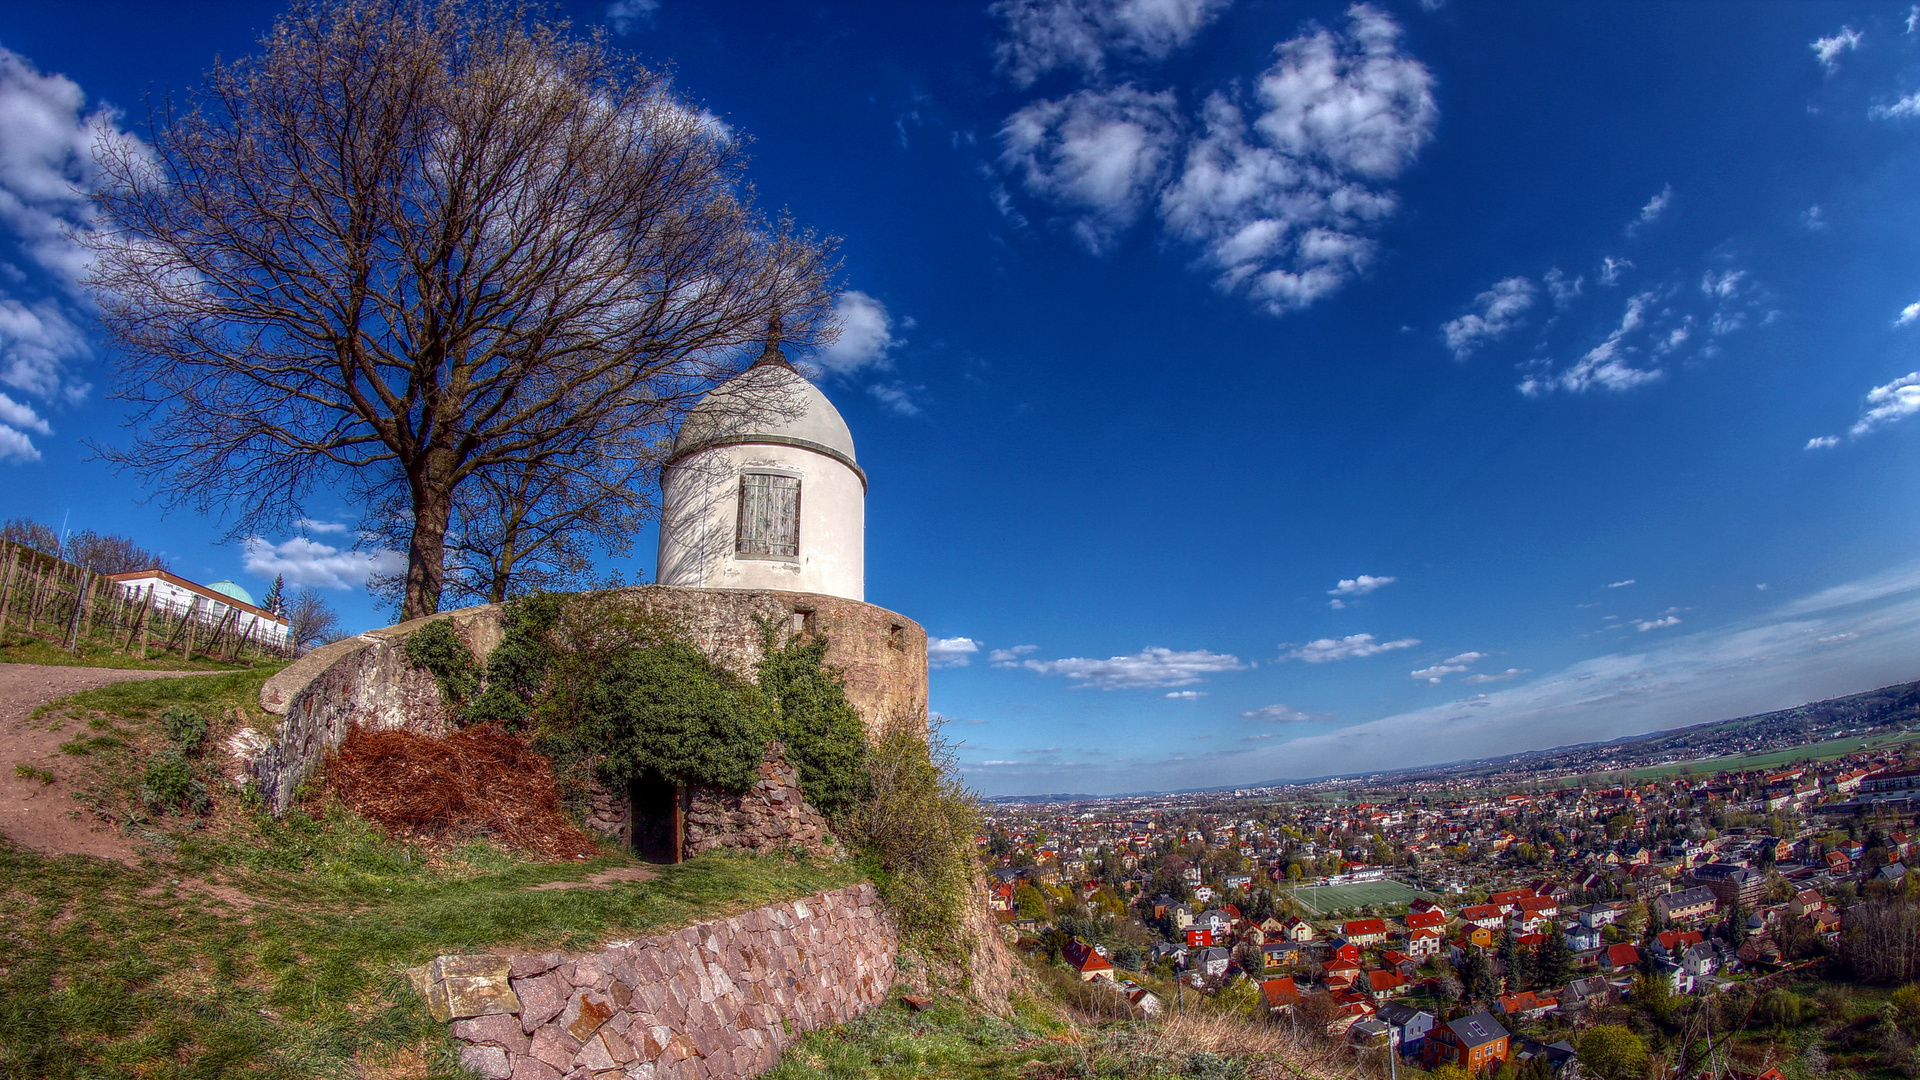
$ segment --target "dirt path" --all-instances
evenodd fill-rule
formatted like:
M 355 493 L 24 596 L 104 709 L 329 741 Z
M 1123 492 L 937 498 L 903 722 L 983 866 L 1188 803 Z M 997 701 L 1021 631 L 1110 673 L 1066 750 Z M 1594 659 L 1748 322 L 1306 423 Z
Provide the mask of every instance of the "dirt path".
M 23 846 L 46 853 L 78 853 L 137 865 L 138 859 L 130 839 L 108 825 L 95 821 L 71 795 L 84 764 L 58 751 L 61 743 L 75 736 L 74 730 L 48 731 L 47 722 L 31 723 L 27 719 L 37 706 L 88 689 L 125 681 L 172 677 L 197 673 L 14 664 L 0 664 L 0 833 Z M 53 775 L 53 783 L 15 773 L 17 764 Z

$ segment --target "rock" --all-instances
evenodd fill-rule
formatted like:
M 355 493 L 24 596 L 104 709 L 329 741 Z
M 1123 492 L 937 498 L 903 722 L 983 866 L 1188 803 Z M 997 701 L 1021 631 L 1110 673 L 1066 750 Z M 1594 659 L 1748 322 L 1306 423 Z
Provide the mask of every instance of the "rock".
M 486 1015 L 519 1013 L 522 1005 L 511 987 L 509 978 L 510 964 L 507 958 L 498 956 L 444 956 L 436 959 L 430 966 L 430 983 L 425 996 L 430 1013 L 442 1022 Z
M 497 1014 L 452 1022 L 448 1032 L 455 1038 L 471 1044 L 497 1046 L 515 1055 L 527 1054 L 530 1040 L 516 1017 L 506 1014 Z
M 514 1073 L 506 1051 L 497 1047 L 485 1046 L 468 1046 L 461 1049 L 460 1060 L 462 1065 L 486 1080 L 508 1080 Z
M 534 1057 L 522 1057 L 514 1059 L 514 1070 L 511 1075 L 511 1080 L 561 1080 L 563 1074 L 557 1069 Z
M 560 1014 L 566 1007 L 571 988 L 557 972 L 550 971 L 538 977 L 514 980 L 512 984 L 521 1002 L 520 1023 L 523 1031 L 530 1035 L 541 1026 Z
M 615 1013 L 609 997 L 594 990 L 580 989 L 570 998 L 561 1016 L 561 1022 L 567 1033 L 584 1043 Z
M 532 1036 L 529 1054 L 552 1066 L 557 1070 L 564 1070 L 571 1067 L 574 1056 L 581 1047 L 581 1042 L 556 1025 L 548 1025 L 537 1030 Z

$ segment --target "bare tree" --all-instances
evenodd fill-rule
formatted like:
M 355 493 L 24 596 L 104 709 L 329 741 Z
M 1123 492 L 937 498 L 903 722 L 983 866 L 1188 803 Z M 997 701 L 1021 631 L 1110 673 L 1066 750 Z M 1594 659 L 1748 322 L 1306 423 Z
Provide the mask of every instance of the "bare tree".
M 586 586 L 591 581 L 595 552 L 617 557 L 630 552 L 632 539 L 656 507 L 650 496 L 651 463 L 587 463 L 551 462 L 539 467 L 500 468 L 476 474 L 456 495 L 445 543 L 444 595 L 475 603 L 500 603 L 515 594 L 541 590 L 559 591 Z M 412 522 L 397 498 L 372 515 L 361 531 L 391 544 L 404 544 Z M 404 597 L 405 577 L 395 575 L 370 579 L 371 591 L 398 604 Z
M 65 548 L 65 558 L 72 563 L 89 568 L 97 573 L 108 574 L 147 569 L 167 569 L 167 564 L 163 558 L 139 546 L 129 538 L 113 534 L 99 534 L 89 530 L 82 530 L 68 538 Z
M 610 500 L 612 517 L 648 506 L 629 480 L 646 472 L 682 413 L 777 322 L 803 348 L 831 340 L 831 243 L 754 209 L 741 138 L 596 36 L 585 41 L 492 0 L 297 0 L 250 57 L 217 67 L 185 109 L 154 112 L 147 147 L 128 139 L 104 144 L 91 278 L 109 329 L 130 359 L 119 392 L 136 404 L 131 445 L 100 452 L 162 484 L 166 501 L 233 515 L 234 534 L 288 523 L 313 485 L 324 482 L 373 506 L 398 495 L 409 519 L 403 619 L 429 614 L 440 605 L 448 531 L 466 485 L 485 475 L 511 490 L 514 478 L 589 474 L 597 481 L 564 487 L 572 497 Z
M 10 519 L 0 529 L 0 539 L 46 554 L 58 556 L 62 547 L 58 531 L 32 519 L 23 517 Z
M 317 592 L 311 589 L 301 589 L 287 607 L 290 637 L 296 653 L 303 653 L 314 647 L 338 640 L 343 636 L 340 631 L 338 616 Z

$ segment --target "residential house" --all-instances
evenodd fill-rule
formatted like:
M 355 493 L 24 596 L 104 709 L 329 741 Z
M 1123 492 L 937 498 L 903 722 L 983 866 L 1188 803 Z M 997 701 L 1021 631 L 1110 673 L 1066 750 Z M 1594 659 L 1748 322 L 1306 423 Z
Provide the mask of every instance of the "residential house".
M 1718 899 L 1713 890 L 1701 885 L 1661 895 L 1655 899 L 1654 906 L 1657 913 L 1670 922 L 1695 920 L 1713 914 L 1718 908 Z
M 1420 911 L 1409 911 L 1404 920 L 1404 924 L 1409 931 L 1425 928 L 1444 928 L 1447 921 L 1447 916 L 1445 912 L 1436 908 Z
M 1405 993 L 1411 988 L 1412 982 L 1397 970 L 1374 970 L 1365 972 L 1365 989 L 1377 1002 Z
M 1390 1001 L 1380 1006 L 1378 1017 L 1390 1027 L 1390 1043 L 1405 1053 L 1417 1053 L 1428 1034 L 1437 1022 L 1434 1015 L 1404 1002 Z
M 1517 1017 L 1524 1020 L 1534 1020 L 1558 1009 L 1558 999 L 1550 994 L 1540 994 L 1533 991 L 1522 992 L 1500 995 L 1497 1000 L 1497 1006 L 1503 1015 L 1510 1018 Z
M 1576 922 L 1564 932 L 1564 939 L 1569 949 L 1575 952 L 1585 952 L 1597 949 L 1602 945 L 1602 933 L 1600 929 L 1584 925 Z
M 1290 968 L 1300 962 L 1302 947 L 1300 943 L 1288 941 L 1276 941 L 1261 945 L 1260 950 L 1265 968 L 1270 971 Z
M 1467 906 L 1459 911 L 1459 918 L 1464 922 L 1491 930 L 1499 930 L 1504 920 L 1504 913 L 1501 907 L 1495 904 Z
M 1518 1061 L 1544 1060 L 1551 1075 L 1557 1078 L 1572 1078 L 1579 1074 L 1577 1052 L 1571 1044 L 1563 1040 L 1548 1044 L 1528 1039 L 1519 1039 L 1514 1042 L 1514 1056 Z
M 1211 978 L 1224 978 L 1231 961 L 1230 950 L 1223 947 L 1211 946 L 1195 949 L 1190 953 L 1188 967 L 1189 971 Z
M 1603 970 L 1617 972 L 1638 970 L 1641 962 L 1639 949 L 1630 943 L 1619 943 L 1609 947 L 1602 956 L 1601 963 Z
M 1411 931 L 1406 938 L 1405 952 L 1417 961 L 1423 961 L 1439 954 L 1445 937 L 1439 928 L 1422 928 Z
M 1759 901 L 1766 875 L 1750 869 L 1725 863 L 1710 863 L 1695 867 L 1690 871 L 1687 880 L 1692 885 L 1706 887 L 1714 893 L 1720 907 L 1731 908 L 1737 903 L 1751 910 Z
M 1815 889 L 1808 888 L 1798 891 L 1788 903 L 1787 908 L 1790 914 L 1796 917 L 1805 917 L 1824 908 L 1826 904 L 1825 898 Z
M 1295 982 L 1290 976 L 1265 980 L 1259 984 L 1265 1004 L 1270 1013 L 1278 1014 L 1288 1012 L 1300 1003 L 1301 993 Z
M 1082 981 L 1090 982 L 1100 978 L 1112 983 L 1115 979 L 1114 966 L 1092 946 L 1078 938 L 1073 938 L 1062 947 L 1062 954 L 1067 963 L 1078 972 Z
M 1484 1011 L 1433 1026 L 1429 1032 L 1422 1056 L 1430 1070 L 1450 1063 L 1473 1074 L 1496 1069 L 1509 1054 L 1509 1033 L 1491 1014 Z
M 1347 921 L 1344 925 L 1343 930 L 1346 939 L 1362 946 L 1371 945 L 1386 939 L 1386 928 L 1384 920 L 1377 918 Z
M 1563 1012 L 1574 1012 L 1612 1004 L 1615 999 L 1614 989 L 1605 977 L 1597 975 L 1571 981 L 1558 995 Z
M 1316 932 L 1312 925 L 1305 920 L 1296 916 L 1286 919 L 1283 928 L 1284 935 L 1293 941 L 1304 942 L 1314 940 Z

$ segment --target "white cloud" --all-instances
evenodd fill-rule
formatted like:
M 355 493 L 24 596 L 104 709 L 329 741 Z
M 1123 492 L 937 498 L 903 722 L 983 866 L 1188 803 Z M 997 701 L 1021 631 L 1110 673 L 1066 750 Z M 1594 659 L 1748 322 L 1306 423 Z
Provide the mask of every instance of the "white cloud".
M 26 435 L 11 427 L 0 423 L 0 460 L 14 460 L 26 462 L 35 462 L 41 460 L 41 454 Z
M 1478 685 L 1512 680 L 1530 671 L 1530 669 L 1509 668 L 1504 671 L 1496 673 L 1476 674 L 1465 676 L 1459 681 L 1464 684 Z
M 1814 232 L 1825 231 L 1829 226 L 1821 206 L 1814 204 L 1801 214 L 1800 221 L 1803 227 L 1809 231 Z
M 1839 57 L 1842 52 L 1857 50 L 1863 39 L 1863 34 L 1844 24 L 1840 31 L 1832 36 L 1817 38 L 1808 45 L 1815 55 L 1818 62 L 1830 73 L 1837 70 Z
M 1527 376 L 1518 387 L 1527 396 L 1539 396 L 1557 389 L 1578 393 L 1597 387 L 1605 390 L 1622 391 L 1659 378 L 1660 370 L 1634 367 L 1629 358 L 1634 350 L 1624 340 L 1644 325 L 1647 309 L 1657 297 L 1653 292 L 1643 292 L 1629 298 L 1621 323 L 1601 344 L 1590 350 L 1577 362 L 1558 374 L 1544 372 Z
M 1398 207 L 1393 192 L 1374 186 L 1401 173 L 1431 137 L 1437 115 L 1431 73 L 1417 60 L 1400 52 L 1398 23 L 1365 3 L 1348 8 L 1349 25 L 1340 33 L 1314 26 L 1276 47 L 1277 62 L 1257 79 L 1252 95 L 1258 111 L 1250 121 L 1241 103 L 1224 92 L 1210 95 L 1203 108 L 1204 134 L 1189 146 L 1181 177 L 1161 194 L 1160 209 L 1171 232 L 1201 247 L 1222 291 L 1241 293 L 1275 315 L 1307 306 L 1363 272 L 1374 257 L 1373 227 Z
M 1065 658 L 1051 661 L 1025 660 L 1021 666 L 1042 674 L 1061 675 L 1081 681 L 1080 686 L 1104 689 L 1169 687 L 1187 685 L 1199 681 L 1204 675 L 1241 670 L 1246 666 L 1235 656 L 1202 650 L 1176 651 L 1161 647 L 1149 647 L 1136 654 L 1105 659 L 1083 658 Z
M 1557 310 L 1566 310 L 1583 292 L 1584 276 L 1576 277 L 1569 281 L 1564 273 L 1556 267 L 1548 270 L 1543 276 L 1543 281 L 1552 299 Z
M 1615 589 L 1636 584 L 1636 579 L 1625 579 L 1620 581 L 1609 583 L 1606 587 L 1609 589 Z
M 980 644 L 975 640 L 965 637 L 949 638 L 930 638 L 927 647 L 929 666 L 935 668 L 963 667 L 970 665 L 971 657 L 979 652 Z
M 1362 574 L 1353 579 L 1340 579 L 1334 589 L 1328 590 L 1328 594 L 1336 596 L 1365 595 L 1395 582 L 1398 578 L 1391 576 L 1377 576 Z
M 1295 722 L 1311 720 L 1314 716 L 1284 704 L 1273 704 L 1242 713 L 1243 718 L 1274 722 Z
M 1629 223 L 1627 230 L 1628 235 L 1634 235 L 1640 229 L 1657 221 L 1671 205 L 1674 195 L 1671 185 L 1667 184 L 1644 205 L 1635 220 Z
M 1181 124 L 1172 92 L 1149 94 L 1127 85 L 1109 90 L 1083 90 L 1061 99 L 1034 102 L 1010 116 L 1001 130 L 1003 165 L 1015 173 L 1028 193 L 1067 210 L 1075 236 L 1091 253 L 1103 252 L 1137 220 L 1152 195 L 1169 176 L 1178 152 Z
M 325 534 L 345 534 L 348 530 L 348 525 L 305 518 L 301 518 L 296 524 L 303 532 Z
M 1408 638 L 1381 642 L 1368 632 L 1337 638 L 1326 638 L 1314 640 L 1283 654 L 1284 658 L 1300 659 L 1310 663 L 1319 663 L 1371 656 L 1392 650 L 1407 648 L 1420 644 L 1419 639 Z
M 993 650 L 988 657 L 990 663 L 1001 666 L 1016 666 L 1021 657 L 1039 650 L 1036 645 L 1019 645 L 1010 648 Z
M 1476 297 L 1475 303 L 1480 309 L 1445 323 L 1441 328 L 1446 344 L 1456 359 L 1465 359 L 1480 346 L 1503 336 L 1518 325 L 1523 315 L 1533 306 L 1537 290 L 1530 280 L 1522 275 L 1500 280 Z
M 0 266 L 8 271 L 7 289 L 0 292 L 0 383 L 38 397 L 78 400 L 92 389 L 70 371 L 92 354 L 81 325 L 89 308 L 81 284 L 89 259 L 73 235 L 91 226 L 95 213 L 87 193 L 98 178 L 96 148 L 108 144 L 139 146 L 138 141 L 118 130 L 116 112 L 101 107 L 87 114 L 85 95 L 76 82 L 57 74 L 42 74 L 23 56 L 0 47 L 0 237 L 10 245 L 20 265 L 0 251 Z M 31 462 L 40 458 L 27 433 L 47 434 L 39 424 L 9 424 L 0 431 L 0 456 Z M 37 279 L 21 271 L 20 264 L 38 269 Z
M 1867 411 L 1848 431 L 1852 437 L 1859 438 L 1879 428 L 1920 412 L 1920 372 L 1913 372 L 1884 385 L 1873 388 L 1867 395 Z
M 1704 296 L 1716 299 L 1726 299 L 1737 295 L 1741 287 L 1741 282 L 1746 276 L 1746 271 L 1729 269 L 1717 273 L 1710 270 L 1704 275 L 1700 287 Z
M 1804 448 L 1810 450 L 1830 448 L 1839 444 L 1841 440 L 1836 436 L 1822 436 L 1810 438 Z
M 1634 264 L 1628 259 L 1616 259 L 1609 256 L 1603 257 L 1600 277 L 1602 284 L 1610 287 L 1616 285 L 1624 271 L 1632 268 Z
M 1823 644 L 1833 644 L 1856 639 L 1861 635 L 1851 632 L 1845 632 L 1817 637 L 1816 642 Z
M 868 393 L 895 415 L 907 417 L 920 415 L 923 410 L 913 395 L 925 387 L 910 387 L 903 383 L 897 381 L 886 384 L 875 384 L 868 387 Z
M 1442 682 L 1446 675 L 1468 671 L 1474 663 L 1485 658 L 1487 654 L 1479 652 L 1467 652 L 1445 660 L 1439 663 L 1410 672 L 1410 677 L 1436 685 Z
M 1208 696 L 1207 692 L 1187 690 L 1189 691 L 1171 691 L 1164 695 L 1164 699 L 1173 700 L 1191 701 Z
M 1102 76 L 1111 61 L 1161 61 L 1183 46 L 1230 5 L 1230 0 L 1002 0 L 992 6 L 992 13 L 1006 23 L 1008 35 L 996 48 L 999 66 L 1017 86 L 1025 87 L 1050 70 L 1074 70 L 1092 79 Z
M 1896 327 L 1908 325 L 1920 320 L 1920 302 L 1915 302 L 1902 309 L 1894 323 Z
M 1892 105 L 1879 105 L 1869 108 L 1869 115 L 1874 118 L 1881 119 L 1920 117 L 1920 91 L 1898 99 Z
M 1668 615 L 1664 617 L 1651 620 L 1632 620 L 1638 632 L 1647 632 L 1653 630 L 1672 626 L 1680 624 L 1682 620 L 1678 616 Z
M 1911 35 L 1920 30 L 1920 5 L 1912 5 L 1905 20 L 1905 33 Z
M 612 0 L 605 8 L 605 18 L 610 28 L 618 35 L 625 36 L 644 26 L 651 27 L 661 4 L 660 0 Z
M 836 297 L 833 320 L 840 329 L 839 338 L 830 346 L 812 358 L 825 371 L 838 375 L 849 375 L 868 367 L 889 368 L 888 352 L 897 342 L 893 332 L 893 322 L 884 304 L 868 294 L 857 290 L 847 290 Z
M 404 553 L 391 550 L 358 551 L 341 549 L 304 537 L 296 537 L 275 545 L 257 535 L 243 541 L 244 565 L 249 572 L 267 579 L 282 574 L 292 585 L 344 589 L 363 586 L 373 574 L 397 574 L 405 571 L 408 562 Z

